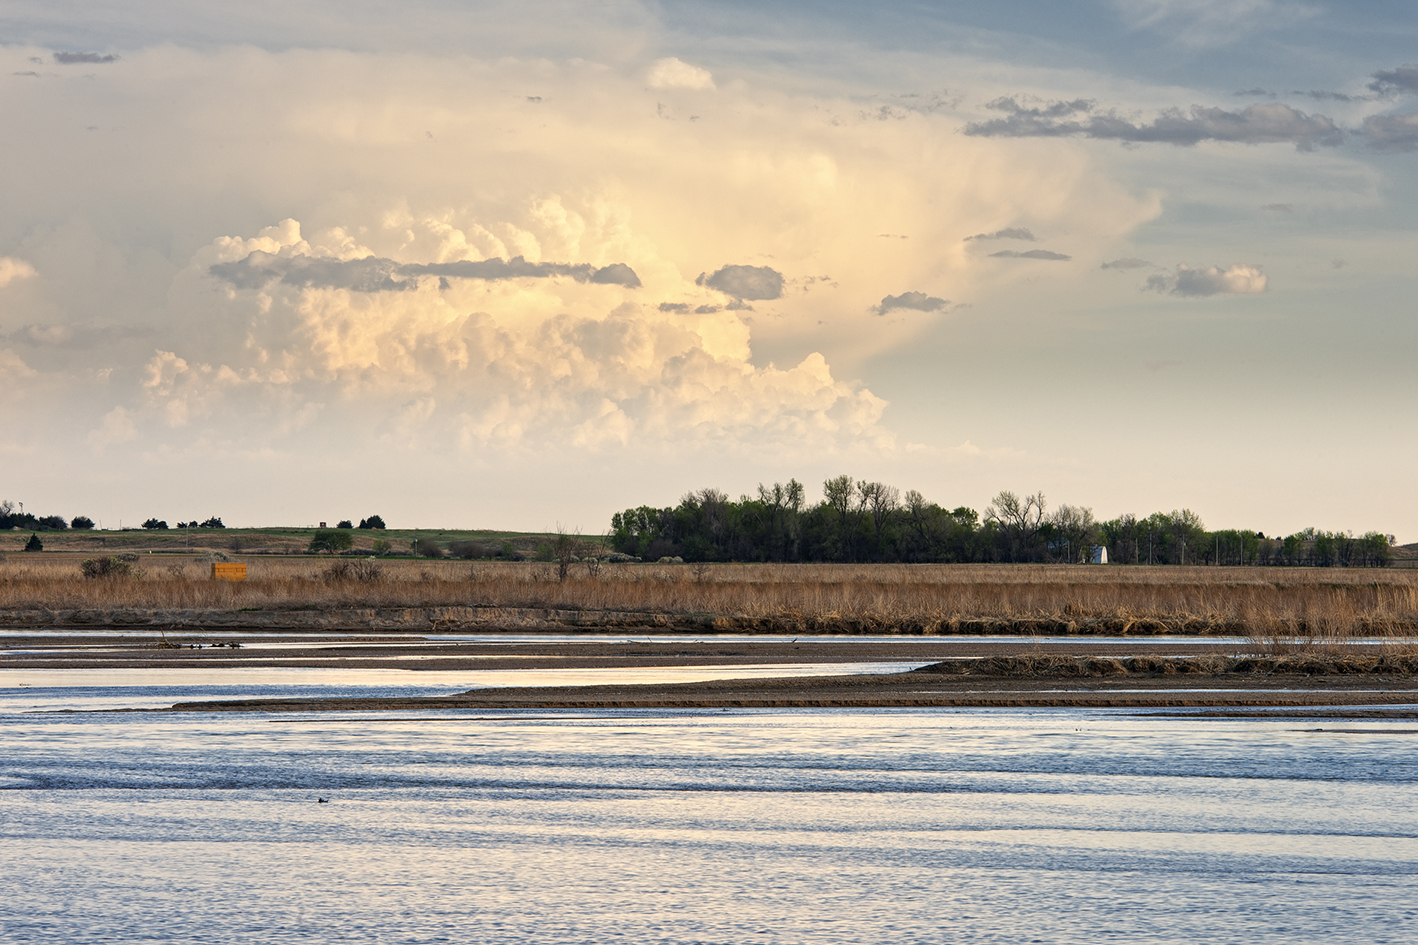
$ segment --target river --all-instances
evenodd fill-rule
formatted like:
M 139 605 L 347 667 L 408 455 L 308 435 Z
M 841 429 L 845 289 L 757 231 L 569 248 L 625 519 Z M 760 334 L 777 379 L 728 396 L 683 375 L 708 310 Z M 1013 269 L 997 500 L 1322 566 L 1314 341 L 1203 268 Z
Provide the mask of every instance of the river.
M 205 714 L 27 712 L 17 696 L 0 713 L 0 940 L 15 943 L 563 942 L 790 943 L 983 942 L 1409 942 L 1418 940 L 1418 725 L 1380 720 L 1199 718 L 1103 710 L 814 710 L 473 712 L 453 709 L 381 714 Z M 41 697 L 90 708 L 112 704 L 114 693 L 79 689 Z

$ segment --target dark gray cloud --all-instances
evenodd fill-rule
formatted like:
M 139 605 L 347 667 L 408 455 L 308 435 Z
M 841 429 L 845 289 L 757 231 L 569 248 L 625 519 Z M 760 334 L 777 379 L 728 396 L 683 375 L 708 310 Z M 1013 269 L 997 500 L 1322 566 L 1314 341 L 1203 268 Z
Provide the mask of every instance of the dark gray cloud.
M 1099 267 L 1103 269 L 1128 270 L 1153 267 L 1154 263 L 1135 257 L 1123 257 L 1110 262 L 1105 262 Z
M 999 230 L 992 233 L 982 233 L 967 237 L 964 241 L 1011 239 L 1027 241 L 1037 241 L 1035 235 L 1027 228 L 1012 227 Z
M 658 305 L 659 312 L 685 314 L 692 310 L 690 305 L 686 303 L 677 303 L 663 302 Z
M 925 312 L 935 312 L 940 311 L 950 304 L 948 300 L 917 291 L 908 291 L 899 295 L 893 296 L 889 295 L 883 298 L 880 304 L 874 307 L 873 311 L 879 315 L 884 315 L 890 311 L 902 309 Z
M 722 310 L 722 307 L 717 305 L 709 305 L 701 305 L 694 309 L 695 314 L 713 314 Z
M 1373 81 L 1367 86 L 1370 90 L 1382 95 L 1392 95 L 1401 92 L 1409 92 L 1418 91 L 1418 63 L 1409 63 L 1392 70 L 1379 71 L 1373 74 Z
M 1188 147 L 1207 140 L 1251 144 L 1286 142 L 1305 152 L 1319 146 L 1336 146 L 1342 142 L 1345 132 L 1327 116 L 1306 114 L 1281 103 L 1260 103 L 1235 111 L 1194 105 L 1190 110 L 1165 109 L 1151 123 L 1136 123 L 1111 111 L 1097 111 L 1090 100 L 1059 102 L 1043 107 L 1024 107 L 1012 98 L 1000 98 L 986 107 L 1005 113 L 1005 117 L 967 124 L 964 134 L 987 137 L 1081 137 L 1137 143 L 1165 143 Z
M 1418 114 L 1405 114 L 1401 115 L 1369 116 L 1363 121 L 1362 132 L 1369 146 L 1375 150 L 1393 152 L 1411 152 L 1418 148 Z
M 1355 96 L 1344 93 L 1320 90 L 1303 91 L 1295 90 L 1290 94 L 1305 96 L 1315 100 L 1347 102 L 1367 101 L 1372 99 L 1368 96 Z
M 1072 259 L 1069 255 L 1041 249 L 1023 251 L 1005 250 L 989 254 L 991 257 L 1002 258 L 1011 258 L 1041 260 L 1066 261 Z
M 1277 93 L 1261 88 L 1258 87 L 1247 90 L 1238 90 L 1233 94 L 1238 97 L 1262 97 L 1275 98 Z
M 371 256 L 353 260 L 302 256 L 284 257 L 257 250 L 241 260 L 212 265 L 208 272 L 238 288 L 257 289 L 273 282 L 304 288 L 340 288 L 360 292 L 399 291 L 416 288 L 421 276 L 439 276 L 441 287 L 448 288 L 447 279 L 457 278 L 493 281 L 521 278 L 569 277 L 579 282 L 639 287 L 641 281 L 629 266 L 618 262 L 599 269 L 588 264 L 530 263 L 520 256 L 508 260 L 496 259 L 429 264 L 401 264 L 390 259 Z
M 1256 267 L 1242 264 L 1237 264 L 1224 269 L 1217 267 L 1194 268 L 1180 264 L 1175 270 L 1150 276 L 1145 285 L 1144 289 L 1185 297 L 1203 297 L 1221 294 L 1257 294 L 1266 291 L 1268 284 L 1268 277 Z
M 60 51 L 54 53 L 53 57 L 55 62 L 62 65 L 79 64 L 109 64 L 119 60 L 118 55 L 87 52 L 76 52 Z
M 701 273 L 696 280 L 696 284 L 708 287 L 740 300 L 773 300 L 781 297 L 784 281 L 782 274 L 769 267 L 742 265 L 727 265 L 709 275 Z

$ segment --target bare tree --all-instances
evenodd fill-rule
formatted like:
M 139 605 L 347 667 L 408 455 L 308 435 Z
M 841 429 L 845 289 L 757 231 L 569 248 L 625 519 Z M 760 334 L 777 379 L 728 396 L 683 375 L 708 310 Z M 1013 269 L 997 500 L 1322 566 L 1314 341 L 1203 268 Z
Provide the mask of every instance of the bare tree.
M 900 507 L 900 494 L 896 487 L 886 485 L 880 482 L 863 482 L 858 483 L 857 487 L 860 499 L 860 508 L 870 515 L 876 540 L 879 548 L 883 532 L 892 517 Z
M 1001 491 L 986 510 L 986 520 L 998 523 L 1008 540 L 1012 560 L 1017 560 L 1021 549 L 1032 544 L 1043 522 L 1046 508 L 1045 498 L 1042 492 L 1022 498 L 1009 491 Z
M 569 575 L 572 565 L 578 561 L 581 543 L 579 528 L 569 533 L 559 524 L 556 530 L 551 549 L 553 559 L 556 563 L 558 580 L 564 582 Z

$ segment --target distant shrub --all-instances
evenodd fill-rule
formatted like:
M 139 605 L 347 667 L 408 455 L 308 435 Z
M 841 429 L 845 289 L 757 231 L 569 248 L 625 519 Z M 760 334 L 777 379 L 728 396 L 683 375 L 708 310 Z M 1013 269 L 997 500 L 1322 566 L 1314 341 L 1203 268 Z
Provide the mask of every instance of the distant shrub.
M 448 549 L 450 555 L 457 558 L 471 560 L 494 557 L 498 551 L 492 547 L 476 541 L 454 541 L 449 544 Z
M 80 515 L 73 518 L 70 523 L 71 528 L 78 530 L 90 530 L 94 528 L 95 524 L 93 520 L 86 516 Z
M 354 526 L 350 520 L 340 520 L 335 527 L 338 529 L 352 529 Z
M 386 526 L 384 521 L 380 515 L 373 515 L 365 519 L 361 519 L 357 527 L 360 529 L 373 530 L 385 530 Z
M 159 520 L 155 518 L 150 518 L 142 523 L 142 528 L 152 530 L 167 530 L 169 526 L 165 520 Z
M 45 516 L 38 519 L 38 526 L 42 529 L 53 531 L 58 531 L 67 530 L 69 526 L 67 522 L 63 517 L 57 516 Z
M 392 543 L 385 539 L 375 539 L 373 543 L 373 553 L 377 555 L 387 555 L 391 553 L 393 549 Z
M 141 576 L 141 571 L 133 566 L 132 562 L 118 556 L 108 556 L 99 558 L 82 560 L 80 567 L 83 577 L 89 579 L 112 578 L 124 578 Z
M 206 528 L 212 528 L 223 529 L 225 527 L 220 517 L 216 517 L 214 516 L 200 523 L 199 527 Z
M 435 540 L 428 538 L 418 538 L 413 543 L 412 549 L 415 554 L 422 557 L 433 558 L 443 558 L 445 553 L 444 550 Z
M 344 582 L 375 583 L 383 580 L 383 568 L 377 563 L 369 560 L 353 559 L 342 559 L 333 563 L 322 575 L 325 580 L 331 582 Z
M 26 544 L 23 551 L 28 552 L 38 552 L 43 551 L 43 544 L 36 534 L 32 533 L 31 537 Z
M 335 552 L 347 550 L 353 547 L 353 537 L 348 530 L 330 529 L 317 529 L 314 534 L 308 547 L 309 552 Z

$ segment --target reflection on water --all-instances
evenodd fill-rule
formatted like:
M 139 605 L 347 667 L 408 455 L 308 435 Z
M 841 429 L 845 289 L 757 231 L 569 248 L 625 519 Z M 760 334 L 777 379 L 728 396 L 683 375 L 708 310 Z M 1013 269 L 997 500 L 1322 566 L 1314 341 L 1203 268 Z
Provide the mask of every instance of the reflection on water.
M 443 710 L 408 715 L 0 715 L 0 848 L 23 853 L 0 857 L 0 938 L 7 942 L 750 942 L 1404 942 L 1418 940 L 1418 773 L 1402 723 L 1298 721 L 1159 718 L 1105 710 L 871 710 L 536 713 Z

